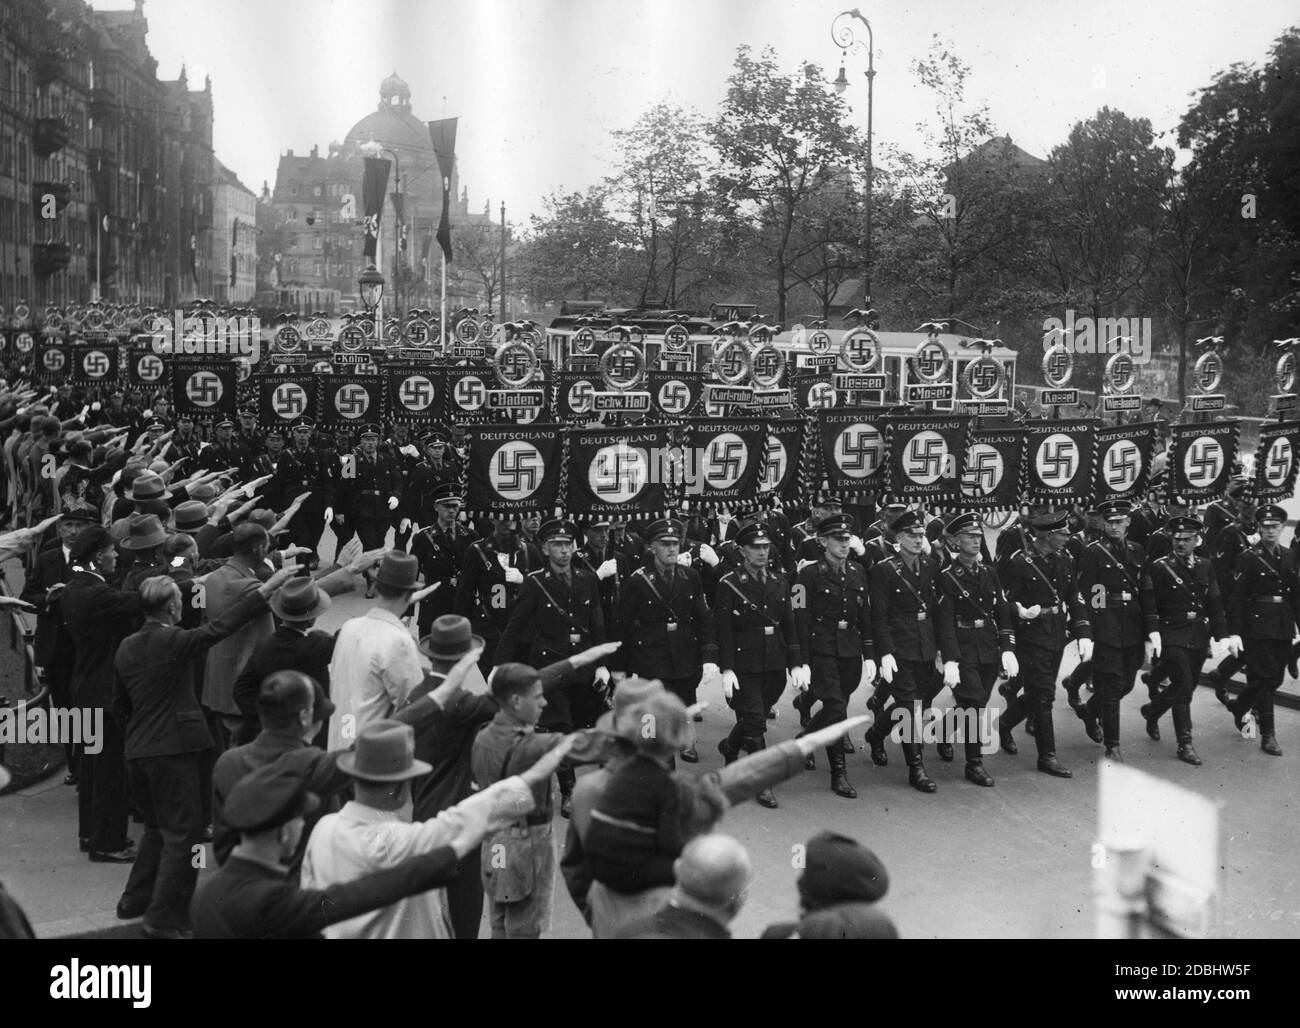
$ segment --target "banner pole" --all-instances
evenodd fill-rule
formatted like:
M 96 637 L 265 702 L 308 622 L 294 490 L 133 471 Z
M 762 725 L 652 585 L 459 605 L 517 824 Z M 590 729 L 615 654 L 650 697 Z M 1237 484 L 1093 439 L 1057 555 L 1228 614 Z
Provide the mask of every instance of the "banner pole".
M 443 347 L 447 347 L 447 339 L 446 332 L 447 328 L 446 317 L 446 255 L 443 251 L 441 263 L 440 319 L 440 338 L 443 343 Z

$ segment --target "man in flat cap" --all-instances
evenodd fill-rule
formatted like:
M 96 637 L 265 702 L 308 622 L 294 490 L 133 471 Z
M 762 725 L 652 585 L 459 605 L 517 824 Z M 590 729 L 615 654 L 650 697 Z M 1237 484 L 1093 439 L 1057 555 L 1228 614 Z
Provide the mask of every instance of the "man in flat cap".
M 1015 651 L 1015 634 L 1010 608 L 994 569 L 979 559 L 983 537 L 982 520 L 977 512 L 957 513 L 945 524 L 945 533 L 956 545 L 957 557 L 940 575 L 938 585 L 939 599 L 936 628 L 944 665 L 944 684 L 952 689 L 961 732 L 965 735 L 965 778 L 974 784 L 990 788 L 995 782 L 983 766 L 983 724 L 993 685 L 1001 673 L 1013 679 L 1019 672 Z
M 798 882 L 801 916 L 799 921 L 774 924 L 764 931 L 762 939 L 893 939 L 898 937 L 896 928 L 887 916 L 875 909 L 874 904 L 886 894 L 889 884 L 888 873 L 877 856 L 851 838 L 830 832 L 821 832 L 808 842 L 804 855 L 804 867 Z
M 1078 590 L 1086 601 L 1094 644 L 1093 655 L 1094 690 L 1083 714 L 1090 738 L 1096 741 L 1094 727 L 1099 720 L 1107 759 L 1123 761 L 1120 749 L 1120 702 L 1130 692 L 1145 661 L 1148 613 L 1143 606 L 1140 582 L 1145 556 L 1142 547 L 1126 539 L 1132 507 L 1126 500 L 1112 499 L 1099 504 L 1096 509 L 1103 522 L 1103 537 L 1086 545 L 1078 562 Z M 1159 635 L 1151 641 L 1154 657 L 1159 657 Z
M 1018 551 L 1009 559 L 1003 581 L 1006 595 L 1016 615 L 1016 654 L 1022 693 L 1009 701 L 999 728 L 1001 747 L 1013 756 L 1018 751 L 1011 731 L 1026 717 L 1034 717 L 1039 770 L 1055 777 L 1073 777 L 1056 756 L 1052 708 L 1062 655 L 1069 636 L 1075 640 L 1081 661 L 1092 657 L 1091 627 L 1085 605 L 1079 591 L 1073 562 L 1063 548 L 1069 536 L 1067 511 L 1045 512 L 1031 517 L 1032 542 L 1029 549 Z
M 763 522 L 745 526 L 735 538 L 744 562 L 740 568 L 722 575 L 717 588 L 714 613 L 724 694 L 737 719 L 729 735 L 717 744 L 727 764 L 735 761 L 742 751 L 753 753 L 765 748 L 766 712 L 777 702 L 789 683 L 807 689 L 811 673 L 802 658 L 795 626 L 790 587 L 783 573 L 770 569 L 773 540 Z M 778 804 L 771 789 L 764 789 L 756 799 L 762 806 L 773 808 Z
M 1274 757 L 1283 755 L 1275 735 L 1274 694 L 1281 685 L 1294 640 L 1300 632 L 1300 582 L 1291 552 L 1280 546 L 1280 536 L 1287 519 L 1285 508 L 1269 503 L 1255 511 L 1260 540 L 1236 560 L 1234 582 L 1226 607 L 1231 650 L 1244 650 L 1247 668 L 1247 686 L 1235 700 L 1226 704 L 1239 730 L 1243 729 L 1248 712 L 1257 710 L 1261 750 Z
M 1227 635 L 1223 604 L 1210 560 L 1194 555 L 1203 525 L 1197 518 L 1176 515 L 1166 523 L 1164 530 L 1172 540 L 1173 552 L 1148 563 L 1141 576 L 1148 633 L 1159 640 L 1160 662 L 1171 678 L 1170 687 L 1141 708 L 1148 736 L 1158 741 L 1160 717 L 1172 707 L 1179 759 L 1196 766 L 1201 763 L 1192 743 L 1191 701 L 1209 648 L 1211 635 L 1218 641 Z

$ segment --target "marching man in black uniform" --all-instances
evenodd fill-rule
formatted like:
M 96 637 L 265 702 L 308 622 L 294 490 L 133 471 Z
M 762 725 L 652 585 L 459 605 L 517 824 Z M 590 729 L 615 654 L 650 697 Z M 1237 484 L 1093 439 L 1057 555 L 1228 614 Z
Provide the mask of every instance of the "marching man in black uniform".
M 871 618 L 876 651 L 880 658 L 880 672 L 895 702 L 889 716 L 878 715 L 866 737 L 875 762 L 882 763 L 876 756 L 896 723 L 909 775 L 909 783 L 921 792 L 934 793 L 938 787 L 924 769 L 920 710 L 935 674 L 934 659 L 938 650 L 933 621 L 937 610 L 936 565 L 923 552 L 927 542 L 921 514 L 912 509 L 894 518 L 891 527 L 899 543 L 899 552 L 873 565 L 869 573 Z
M 702 677 L 716 677 L 719 672 L 713 617 L 707 604 L 699 572 L 678 562 L 685 535 L 683 523 L 668 519 L 653 522 L 646 530 L 653 558 L 626 577 L 619 595 L 613 623 L 613 636 L 624 642 L 611 664 L 630 675 L 650 680 L 658 679 L 688 707 L 696 703 L 696 690 Z M 686 721 L 687 741 L 681 752 L 682 760 L 693 764 L 698 761 L 692 720 Z
M 354 468 L 357 448 L 354 444 L 352 431 L 347 425 L 338 424 L 326 446 L 322 447 L 320 452 L 329 465 L 333 487 L 333 494 L 338 511 L 331 509 L 327 519 L 334 534 L 337 553 L 356 533 L 354 524 L 347 518 L 345 509 L 346 497 L 343 478 L 345 472 L 351 474 Z
M 264 435 L 258 430 L 257 423 L 258 412 L 256 406 L 246 406 L 239 411 L 239 423 L 234 432 L 234 440 L 247 450 L 251 459 L 259 456 L 264 449 Z
M 355 531 L 365 550 L 384 548 L 389 526 L 389 515 L 400 503 L 400 474 L 388 458 L 377 452 L 380 431 L 376 425 L 366 425 L 361 432 L 359 453 L 344 456 L 340 478 L 341 515 L 339 520 Z M 374 589 L 371 573 L 366 571 L 367 598 L 374 598 Z
M 1080 660 L 1092 659 L 1093 647 L 1087 611 L 1078 589 L 1073 562 L 1063 548 L 1069 536 L 1067 511 L 1041 513 L 1029 519 L 1033 536 L 1030 548 L 1016 552 L 1008 561 L 1003 581 L 1007 598 L 1017 616 L 1016 655 L 1022 692 L 1009 700 L 999 728 L 1001 746 L 1009 755 L 1018 752 L 1011 731 L 1029 715 L 1035 718 L 1039 770 L 1056 777 L 1069 778 L 1073 774 L 1057 760 L 1052 709 L 1060 663 L 1068 635 L 1075 640 Z
M 1227 704 L 1240 731 L 1248 714 L 1254 708 L 1258 713 L 1261 748 L 1268 755 L 1282 756 L 1275 734 L 1274 693 L 1280 687 L 1300 621 L 1300 582 L 1291 552 L 1278 544 L 1287 513 L 1280 505 L 1263 505 L 1255 513 L 1260 540 L 1237 558 L 1227 612 L 1230 650 L 1244 650 L 1247 667 L 1247 686 L 1235 700 Z
M 848 559 L 854 525 L 851 516 L 832 513 L 817 524 L 817 535 L 824 549 L 821 559 L 799 570 L 794 595 L 794 615 L 800 650 L 811 668 L 807 694 L 822 706 L 809 720 L 803 732 L 813 732 L 846 719 L 848 701 L 865 674 L 870 681 L 876 674 L 866 571 Z M 857 793 L 848 780 L 844 747 L 838 742 L 827 748 L 832 791 L 839 796 L 856 799 Z M 809 755 L 804 766 L 811 770 L 815 757 Z
M 1156 658 L 1172 679 L 1170 687 L 1140 709 L 1150 738 L 1160 740 L 1158 723 L 1162 715 L 1172 707 L 1179 759 L 1194 766 L 1202 764 L 1192 745 L 1191 701 L 1208 653 L 1210 636 L 1222 640 L 1226 634 L 1223 604 L 1210 560 L 1194 555 L 1202 525 L 1195 517 L 1175 516 L 1168 521 L 1163 529 L 1172 540 L 1173 552 L 1148 563 L 1142 575 L 1143 607 Z
M 517 537 L 509 517 L 499 517 L 494 520 L 492 533 L 483 539 L 470 543 L 465 552 L 454 600 L 454 613 L 470 619 L 474 633 L 484 639 L 484 650 L 478 662 L 485 677 L 495 664 L 513 661 L 513 654 L 498 653 L 497 645 L 504 631 L 527 574 L 538 569 L 527 547 Z
M 199 457 L 204 445 L 196 432 L 193 416 L 187 413 L 177 415 L 175 431 L 171 439 L 172 446 L 169 454 L 175 464 L 186 459 L 185 472 L 191 472 L 199 467 Z
M 1092 631 L 1094 692 L 1086 704 L 1084 722 L 1094 742 L 1096 722 L 1100 720 L 1106 758 L 1122 761 L 1120 746 L 1120 702 L 1132 689 L 1145 660 L 1148 612 L 1144 609 L 1140 586 L 1145 557 L 1142 547 L 1126 540 L 1132 506 L 1125 500 L 1110 500 L 1098 505 L 1097 512 L 1104 522 L 1103 537 L 1086 545 L 1078 562 L 1078 590 L 1087 606 Z M 1155 650 L 1159 647 L 1158 638 L 1149 640 Z
M 443 585 L 420 604 L 417 622 L 421 639 L 430 632 L 434 619 L 453 612 L 458 579 L 469 546 L 479 538 L 474 532 L 458 522 L 462 499 L 455 484 L 443 483 L 434 493 L 435 520 L 415 535 L 411 545 L 411 554 L 417 557 L 425 583 L 439 582 Z
M 333 518 L 334 486 L 333 469 L 328 455 L 312 447 L 311 438 L 314 426 L 309 419 L 301 419 L 292 427 L 292 445 L 277 472 L 282 481 L 282 494 L 291 498 L 307 491 L 311 494 L 295 514 L 288 527 L 291 544 L 308 548 L 310 569 L 315 570 L 319 565 L 318 546 L 326 523 Z
M 247 467 L 250 457 L 248 449 L 234 439 L 234 421 L 227 417 L 219 419 L 214 427 L 214 441 L 210 442 L 201 452 L 199 458 L 199 467 L 205 471 L 235 468 L 242 473 Z
M 965 778 L 978 786 L 992 787 L 995 783 L 983 766 L 984 713 L 999 674 L 1014 678 L 1019 672 L 1015 649 L 1014 625 L 1006 598 L 993 568 L 980 560 L 983 541 L 982 519 L 977 512 L 958 514 L 946 523 L 945 532 L 957 545 L 956 559 L 939 575 L 939 601 L 936 627 L 944 665 L 944 684 L 951 687 L 965 743 Z
M 498 645 L 499 656 L 516 654 L 522 644 L 528 644 L 528 664 L 537 669 L 607 641 L 595 576 L 572 565 L 576 527 L 569 521 L 554 519 L 541 525 L 538 536 L 546 556 L 547 566 L 526 576 L 522 591 Z M 611 675 L 605 665 L 596 667 L 593 678 L 572 677 L 566 684 L 547 693 L 547 702 L 538 729 L 566 734 L 577 728 L 590 728 L 605 709 L 602 693 L 608 690 Z M 568 818 L 572 811 L 572 793 L 576 778 L 573 767 L 557 770 L 562 796 L 561 815 Z
M 440 429 L 434 429 L 422 439 L 423 457 L 412 469 L 402 508 L 404 514 L 415 530 L 433 525 L 437 518 L 434 495 L 440 486 L 459 483 L 459 466 L 446 458 L 448 434 Z
M 765 748 L 766 713 L 779 699 L 788 684 L 807 689 L 812 673 L 802 661 L 795 628 L 790 588 L 784 574 L 769 567 L 774 543 L 764 523 L 757 522 L 742 528 L 735 540 L 744 561 L 741 567 L 720 577 L 714 609 L 722 684 L 725 698 L 737 717 L 734 728 L 717 746 L 728 764 L 736 760 L 742 750 L 751 754 Z M 773 809 L 778 804 L 771 789 L 765 789 L 756 798 L 760 805 Z
M 409 513 L 410 502 L 409 497 L 414 473 L 420 464 L 420 452 L 410 437 L 410 428 L 406 423 L 399 422 L 392 425 L 392 435 L 379 446 L 379 451 L 388 456 L 401 475 L 403 504 L 392 515 L 390 521 L 394 531 L 394 549 L 405 550 L 412 531 L 412 519 Z M 430 522 L 416 522 L 416 524 L 426 524 Z

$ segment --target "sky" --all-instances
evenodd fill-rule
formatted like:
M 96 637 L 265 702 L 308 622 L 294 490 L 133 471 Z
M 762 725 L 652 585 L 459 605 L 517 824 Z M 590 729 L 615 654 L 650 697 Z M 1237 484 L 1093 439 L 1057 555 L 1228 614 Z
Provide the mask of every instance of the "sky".
M 461 178 L 475 210 L 505 202 L 511 223 L 540 212 L 546 195 L 585 189 L 611 172 L 612 130 L 628 127 L 652 104 L 668 99 L 713 116 L 722 100 L 738 45 L 775 45 L 780 65 L 793 73 L 806 59 L 820 63 L 831 80 L 842 60 L 830 29 L 842 6 L 805 0 L 647 0 L 637 5 L 605 0 L 145 0 L 149 45 L 163 78 L 174 78 L 185 63 L 192 87 L 213 78 L 215 155 L 255 191 L 273 181 L 280 154 L 343 139 L 352 124 L 377 107 L 379 82 L 395 69 L 411 86 L 413 112 L 423 120 L 459 116 L 457 147 Z M 873 127 L 876 145 L 919 146 L 918 123 L 932 116 L 933 97 L 917 84 L 910 67 L 938 34 L 971 67 L 967 98 L 987 103 L 995 128 L 1033 155 L 1044 157 L 1075 125 L 1106 105 L 1149 120 L 1173 147 L 1175 126 L 1196 92 L 1236 61 L 1263 65 L 1271 43 L 1300 17 L 1294 0 L 1257 0 L 1231 5 L 1218 0 L 1097 0 L 1069 3 L 1058 0 L 917 0 L 860 6 L 874 33 L 875 76 Z M 852 120 L 866 129 L 866 52 L 845 57 Z M 97 9 L 130 9 L 131 0 L 90 0 Z

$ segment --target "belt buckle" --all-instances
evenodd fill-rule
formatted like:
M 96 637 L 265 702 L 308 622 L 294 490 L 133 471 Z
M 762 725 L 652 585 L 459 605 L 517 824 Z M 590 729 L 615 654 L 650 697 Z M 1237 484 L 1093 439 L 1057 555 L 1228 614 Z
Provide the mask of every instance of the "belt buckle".
M 678 627 L 678 623 L 674 621 L 667 622 L 665 627 L 668 632 L 675 632 Z
M 847 630 L 849 627 L 849 622 L 846 620 L 840 620 L 837 624 L 837 628 L 840 630 Z
M 763 632 L 765 636 L 773 636 L 775 631 L 774 626 L 764 626 Z
M 924 622 L 927 618 L 927 613 L 925 610 L 917 611 L 916 618 L 918 622 Z
M 580 643 L 581 637 L 579 634 L 574 633 L 569 635 L 569 641 L 570 645 L 577 645 Z
M 984 619 L 976 619 L 973 623 L 973 627 L 977 629 L 981 629 L 985 627 L 986 623 Z
M 1121 592 L 1119 595 L 1121 600 L 1126 602 L 1131 601 L 1132 597 L 1131 593 L 1127 592 Z

